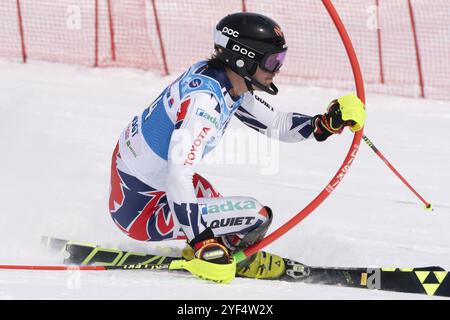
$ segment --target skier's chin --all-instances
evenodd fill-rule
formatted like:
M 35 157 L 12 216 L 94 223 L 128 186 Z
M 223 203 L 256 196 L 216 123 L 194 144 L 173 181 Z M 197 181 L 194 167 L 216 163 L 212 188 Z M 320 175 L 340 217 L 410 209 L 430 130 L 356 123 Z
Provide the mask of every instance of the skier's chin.
M 266 78 L 265 85 L 266 87 L 270 87 L 270 86 L 273 82 L 273 78 L 268 78 L 267 80 Z

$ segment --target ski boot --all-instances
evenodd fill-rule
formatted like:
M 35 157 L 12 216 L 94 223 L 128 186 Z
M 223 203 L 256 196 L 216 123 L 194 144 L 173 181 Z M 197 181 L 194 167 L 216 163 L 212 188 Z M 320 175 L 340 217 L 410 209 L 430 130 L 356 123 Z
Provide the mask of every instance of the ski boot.
M 251 257 L 247 259 L 248 261 L 245 260 L 237 265 L 236 276 L 240 277 L 260 279 L 278 279 L 284 275 L 286 268 L 284 259 L 280 256 L 263 251 L 259 251 Z

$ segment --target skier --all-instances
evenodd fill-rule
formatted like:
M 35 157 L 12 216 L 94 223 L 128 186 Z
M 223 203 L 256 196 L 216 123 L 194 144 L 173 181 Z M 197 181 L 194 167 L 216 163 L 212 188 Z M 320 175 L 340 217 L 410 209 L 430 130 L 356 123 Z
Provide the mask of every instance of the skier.
M 195 172 L 204 155 L 215 149 L 233 116 L 251 128 L 269 136 L 273 130 L 277 130 L 276 139 L 287 142 L 297 142 L 314 137 L 318 141 L 322 141 L 348 127 L 354 132 L 362 128 L 366 117 L 363 103 L 353 93 L 331 102 L 324 114 L 309 116 L 293 112 L 279 112 L 256 95 L 254 91 L 263 91 L 276 96 L 278 90 L 272 81 L 282 66 L 286 56 L 287 47 L 283 33 L 279 25 L 268 17 L 253 13 L 235 13 L 221 19 L 214 30 L 215 51 L 211 59 L 194 64 L 162 92 L 151 105 L 133 119 L 123 131 L 112 157 L 109 207 L 111 216 L 116 225 L 131 238 L 143 241 L 155 241 L 185 239 L 189 245 L 183 251 L 184 259 L 198 259 L 208 262 L 211 268 L 230 263 L 232 253 L 247 247 L 262 239 L 270 226 L 273 217 L 271 209 L 252 197 L 234 196 L 223 196 L 204 178 Z M 235 275 L 256 278 L 275 278 L 284 271 L 284 263 L 282 258 L 266 252 L 259 252 L 237 266 Z

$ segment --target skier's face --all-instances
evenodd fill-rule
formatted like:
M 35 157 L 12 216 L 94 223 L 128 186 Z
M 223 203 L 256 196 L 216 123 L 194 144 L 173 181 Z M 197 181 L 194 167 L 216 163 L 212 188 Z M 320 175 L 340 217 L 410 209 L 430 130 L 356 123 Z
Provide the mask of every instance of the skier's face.
M 257 70 L 254 75 L 255 80 L 259 82 L 265 86 L 269 86 L 273 81 L 274 77 L 278 74 L 279 71 L 273 72 L 275 73 L 265 71 L 258 66 L 257 69 Z

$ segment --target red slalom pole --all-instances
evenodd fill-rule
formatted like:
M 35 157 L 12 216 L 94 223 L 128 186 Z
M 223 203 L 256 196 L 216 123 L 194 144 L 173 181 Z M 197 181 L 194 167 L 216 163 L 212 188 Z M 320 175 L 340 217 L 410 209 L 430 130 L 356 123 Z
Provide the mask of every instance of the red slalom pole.
M 362 139 L 366 142 L 366 143 L 375 153 L 394 173 L 415 195 L 419 198 L 422 203 L 424 203 L 425 207 L 424 207 L 426 210 L 433 211 L 433 209 L 432 205 L 423 198 L 403 177 L 393 166 L 383 155 L 367 136 L 363 135 Z
M 102 266 L 49 266 L 41 265 L 43 266 L 31 265 L 0 265 L 0 269 L 7 270 L 29 270 L 52 271 L 66 271 L 70 270 L 103 271 L 108 269 Z
M 316 198 L 312 200 L 309 204 L 286 223 L 257 243 L 242 251 L 236 252 L 233 257 L 237 264 L 249 257 L 279 238 L 303 220 L 321 204 L 331 193 L 340 182 L 348 171 L 357 153 L 363 133 L 362 129 L 355 133 L 352 144 L 344 161 L 340 168 L 328 185 L 322 191 Z M 349 36 L 342 21 L 332 3 L 331 0 L 321 0 L 333 21 L 338 31 L 347 52 L 351 65 L 355 81 L 357 94 L 360 100 L 365 104 L 365 98 L 364 83 L 360 67 L 357 56 Z
M 161 270 L 182 269 L 179 267 L 171 267 L 172 263 L 175 265 L 174 261 L 175 262 L 183 261 L 185 260 L 174 260 L 169 263 L 155 264 L 143 264 L 117 265 L 112 266 L 108 265 L 99 266 L 97 265 L 80 266 L 78 265 L 16 265 L 0 265 L 0 270 L 13 270 L 36 271 L 36 270 L 43 271 L 95 271 L 118 270 Z

